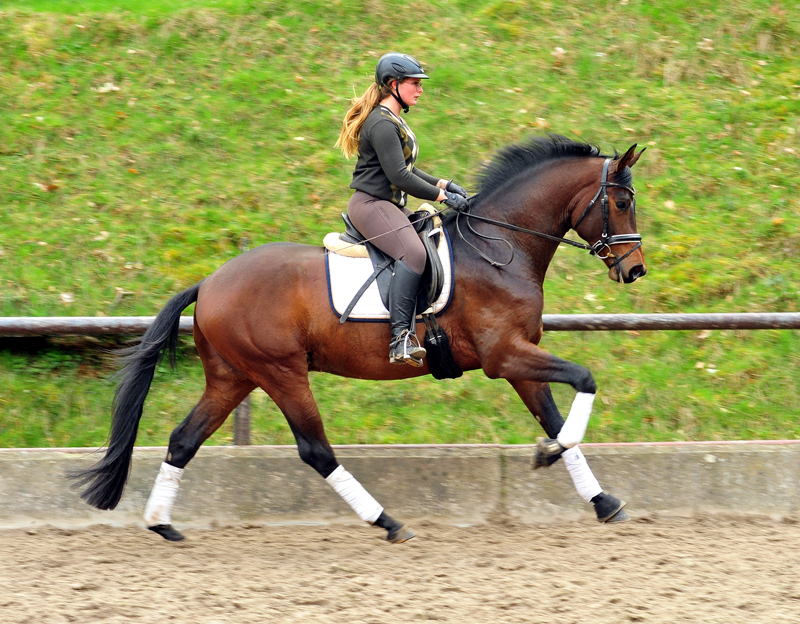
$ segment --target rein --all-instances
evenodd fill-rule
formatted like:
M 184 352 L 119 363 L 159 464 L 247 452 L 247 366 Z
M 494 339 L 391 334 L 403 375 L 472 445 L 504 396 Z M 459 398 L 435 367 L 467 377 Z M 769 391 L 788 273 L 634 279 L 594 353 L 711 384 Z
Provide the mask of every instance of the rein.
M 599 189 L 571 229 L 576 230 L 598 199 L 601 198 L 601 213 L 603 220 L 603 229 L 600 239 L 592 245 L 548 234 L 468 212 L 470 203 L 481 193 L 474 194 L 467 198 L 468 206 L 466 210 L 456 211 L 456 230 L 461 239 L 479 255 L 493 266 L 500 268 L 512 263 L 515 253 L 514 248 L 508 240 L 479 233 L 471 226 L 470 218 L 510 230 L 532 235 L 561 243 L 565 243 L 574 247 L 585 250 L 601 259 L 612 258 L 613 264 L 621 278 L 620 263 L 643 244 L 639 233 L 629 234 L 609 235 L 609 202 L 607 187 L 617 187 L 626 189 L 633 195 L 634 201 L 631 209 L 635 215 L 635 188 L 607 181 L 611 158 L 606 158 L 603 165 Z M 492 259 L 467 240 L 460 228 L 460 217 L 465 216 L 470 231 L 479 238 L 491 241 L 499 241 L 507 245 L 511 252 L 511 258 L 506 262 L 502 263 Z M 611 244 L 636 243 L 628 252 L 618 258 L 611 252 Z M 423 217 L 418 221 L 425 221 L 443 213 L 448 208 L 443 208 Z M 347 246 L 351 247 L 382 237 L 384 233 Z M 412 222 L 386 232 L 390 233 L 409 227 L 414 227 Z M 605 256 L 600 254 L 604 249 L 608 250 Z
M 479 215 L 472 214 L 467 211 L 458 211 L 456 218 L 456 229 L 461 239 L 471 247 L 483 258 L 493 266 L 500 267 L 509 265 L 514 257 L 514 250 L 512 246 L 506 239 L 480 234 L 471 226 L 470 219 L 474 219 L 511 230 L 533 235 L 566 244 L 589 251 L 590 255 L 596 255 L 601 259 L 612 258 L 614 267 L 619 268 L 619 263 L 642 245 L 641 234 L 631 234 L 609 235 L 609 201 L 606 187 L 612 186 L 626 189 L 635 197 L 635 188 L 607 181 L 611 158 L 606 158 L 603 165 L 600 187 L 575 224 L 570 227 L 575 230 L 601 195 L 601 212 L 603 220 L 603 230 L 600 239 L 592 245 L 532 230 Z M 459 220 L 462 215 L 466 218 L 468 227 L 477 236 L 485 240 L 499 240 L 506 244 L 511 251 L 511 258 L 504 264 L 491 259 L 465 238 L 460 228 Z M 637 244 L 621 257 L 615 256 L 611 251 L 611 244 L 635 243 Z M 469 203 L 479 194 L 474 194 L 467 199 Z M 609 250 L 605 255 L 599 255 L 605 249 Z M 635 216 L 635 199 L 632 208 Z

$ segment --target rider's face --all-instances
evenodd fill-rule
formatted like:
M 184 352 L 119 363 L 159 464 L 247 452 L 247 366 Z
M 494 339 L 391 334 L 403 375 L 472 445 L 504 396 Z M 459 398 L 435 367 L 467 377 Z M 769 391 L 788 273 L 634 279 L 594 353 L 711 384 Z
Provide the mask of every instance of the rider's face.
M 422 84 L 422 79 L 418 78 L 408 78 L 401 82 L 398 89 L 401 98 L 409 107 L 414 106 L 417 102 L 417 100 L 423 91 Z

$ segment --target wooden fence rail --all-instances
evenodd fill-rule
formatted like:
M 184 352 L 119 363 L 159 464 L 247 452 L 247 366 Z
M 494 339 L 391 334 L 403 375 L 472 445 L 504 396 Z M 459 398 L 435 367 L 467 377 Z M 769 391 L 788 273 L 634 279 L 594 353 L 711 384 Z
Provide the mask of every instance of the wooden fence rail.
M 673 330 L 732 329 L 800 329 L 800 313 L 755 313 L 641 314 L 573 314 L 543 315 L 544 331 L 616 331 L 635 330 L 640 331 Z M 130 335 L 143 334 L 155 318 L 151 316 L 135 317 L 0 317 L 0 337 L 50 336 L 61 335 Z M 186 334 L 192 333 L 193 318 L 185 315 L 180 322 L 180 332 Z
M 694 314 L 579 314 L 543 315 L 543 324 L 545 331 L 625 331 L 729 329 L 800 329 L 800 313 L 699 313 Z M 0 337 L 31 337 L 65 335 L 142 335 L 156 317 L 145 316 L 141 317 L 0 317 Z M 248 397 L 235 410 L 234 445 L 250 445 L 250 402 Z M 193 325 L 193 317 L 186 316 L 180 318 L 180 333 L 191 334 Z

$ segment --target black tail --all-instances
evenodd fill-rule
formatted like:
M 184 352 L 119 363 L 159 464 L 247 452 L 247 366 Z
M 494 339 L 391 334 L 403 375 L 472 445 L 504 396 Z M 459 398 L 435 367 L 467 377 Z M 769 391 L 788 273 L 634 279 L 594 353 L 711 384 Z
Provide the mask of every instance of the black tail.
M 173 297 L 157 316 L 138 344 L 120 351 L 125 366 L 116 374 L 120 379 L 115 391 L 112 425 L 105 456 L 89 469 L 71 472 L 68 477 L 75 481 L 74 489 L 90 484 L 80 495 L 87 503 L 100 509 L 112 509 L 116 507 L 122 495 L 129 472 L 132 454 L 144 403 L 152 381 L 155 369 L 165 350 L 169 353 L 170 364 L 174 367 L 181 311 L 197 300 L 201 282 Z

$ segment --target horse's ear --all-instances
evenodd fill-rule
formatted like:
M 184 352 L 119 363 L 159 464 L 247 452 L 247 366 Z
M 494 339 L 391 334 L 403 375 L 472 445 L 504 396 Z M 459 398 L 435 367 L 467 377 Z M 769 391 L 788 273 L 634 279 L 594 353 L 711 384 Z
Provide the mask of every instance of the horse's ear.
M 638 144 L 633 144 L 619 160 L 618 159 L 616 170 L 621 172 L 626 167 L 632 167 L 639 159 L 646 149 L 646 147 L 636 154 L 635 150 Z

